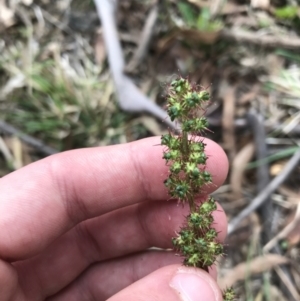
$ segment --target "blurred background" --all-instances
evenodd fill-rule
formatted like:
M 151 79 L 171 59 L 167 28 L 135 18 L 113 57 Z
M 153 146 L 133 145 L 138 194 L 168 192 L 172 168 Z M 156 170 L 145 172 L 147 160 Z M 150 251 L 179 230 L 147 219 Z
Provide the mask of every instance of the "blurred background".
M 38 0 L 0 0 L 0 176 L 46 156 L 69 149 L 125 143 L 146 137 L 165 133 L 174 126 L 167 120 L 164 112 L 166 87 L 170 81 L 180 75 L 211 91 L 211 102 L 206 111 L 211 131 L 205 134 L 220 144 L 228 154 L 230 165 L 228 180 L 215 194 L 231 220 L 226 247 L 226 255 L 218 260 L 221 287 L 234 286 L 240 300 L 255 301 L 300 300 L 300 262 L 299 258 L 300 236 L 300 169 L 299 165 L 300 119 L 300 0 L 122 0 L 118 1 L 104 0 Z

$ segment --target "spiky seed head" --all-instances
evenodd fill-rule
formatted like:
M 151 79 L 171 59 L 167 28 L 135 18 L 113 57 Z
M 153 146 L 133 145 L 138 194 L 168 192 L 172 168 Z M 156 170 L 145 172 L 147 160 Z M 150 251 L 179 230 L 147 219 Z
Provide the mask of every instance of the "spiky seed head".
M 177 161 L 176 160 L 170 168 L 170 171 L 173 173 L 178 174 L 181 170 L 181 163 Z
M 209 198 L 209 200 L 202 203 L 199 208 L 199 213 L 204 215 L 208 215 L 210 214 L 217 209 L 217 205 L 214 199 L 213 198 Z
M 200 92 L 199 93 L 199 98 L 204 101 L 208 101 L 210 98 L 210 96 L 208 92 L 206 91 L 202 91 Z
M 205 234 L 205 238 L 209 240 L 212 240 L 216 238 L 217 237 L 217 233 L 215 229 L 212 228 L 208 230 Z
M 208 244 L 208 252 L 217 256 L 223 254 L 223 247 L 220 243 L 216 242 L 213 241 Z
M 190 147 L 189 145 L 191 152 L 203 152 L 205 148 L 206 144 L 202 143 L 204 142 L 199 142 L 191 141 L 190 143 Z
M 198 118 L 194 119 L 193 130 L 196 132 L 200 132 L 204 130 L 208 127 L 208 122 L 206 118 L 202 117 L 200 118 Z
M 187 264 L 188 266 L 192 266 L 196 267 L 198 265 L 199 261 L 200 257 L 199 259 L 199 254 L 195 253 L 193 254 L 188 258 L 187 259 Z
M 181 117 L 183 110 L 180 103 L 174 103 L 173 105 L 168 107 L 168 113 L 170 117 L 171 121 L 173 121 L 177 118 Z
M 223 300 L 226 301 L 234 301 L 235 299 L 235 294 L 233 289 L 231 288 L 227 288 L 223 293 Z
M 188 132 L 192 131 L 194 127 L 194 124 L 193 120 L 185 120 L 184 122 L 183 120 L 182 126 L 182 130 Z
M 189 188 L 188 184 L 187 184 L 181 183 L 183 184 L 179 184 L 175 187 L 174 192 L 174 196 L 180 198 L 178 199 L 182 199 L 186 198 L 187 194 L 188 194 Z
M 210 173 L 206 171 L 205 170 L 202 174 L 202 179 L 203 177 L 204 182 L 208 184 L 208 183 L 212 183 L 212 178 Z
M 189 159 L 190 161 L 195 163 L 198 164 L 206 164 L 207 159 L 207 155 L 206 157 L 205 153 L 199 152 L 193 152 L 192 154 L 191 152 Z
M 171 150 L 167 152 L 164 152 L 163 156 L 163 160 L 164 158 L 167 162 L 171 160 L 176 160 L 180 158 L 180 152 L 177 150 Z
M 183 245 L 181 249 L 183 254 L 185 255 L 189 255 L 194 253 L 195 251 L 192 245 Z
M 207 248 L 207 242 L 202 236 L 201 238 L 195 239 L 195 243 L 200 247 L 203 248 Z

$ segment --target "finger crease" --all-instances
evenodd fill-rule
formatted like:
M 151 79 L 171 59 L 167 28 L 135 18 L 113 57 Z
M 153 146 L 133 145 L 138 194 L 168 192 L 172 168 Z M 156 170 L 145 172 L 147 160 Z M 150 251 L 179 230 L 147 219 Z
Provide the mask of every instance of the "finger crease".
M 143 195 L 144 195 L 146 200 L 147 199 L 151 196 L 151 187 L 146 175 L 145 176 L 144 171 L 142 167 L 141 162 L 137 160 L 137 153 L 133 147 L 133 144 L 128 144 L 130 145 L 129 152 L 131 160 L 131 161 L 133 164 L 136 176 L 140 184 L 139 186 L 141 187 Z
M 79 238 L 80 239 L 77 239 L 78 243 L 78 247 L 82 255 L 86 260 L 88 264 L 90 264 L 94 262 L 99 260 L 99 254 L 101 254 L 101 250 L 99 245 L 97 241 L 93 235 L 91 233 L 86 223 L 84 222 L 76 226 L 76 231 Z M 85 240 L 88 243 L 84 243 Z

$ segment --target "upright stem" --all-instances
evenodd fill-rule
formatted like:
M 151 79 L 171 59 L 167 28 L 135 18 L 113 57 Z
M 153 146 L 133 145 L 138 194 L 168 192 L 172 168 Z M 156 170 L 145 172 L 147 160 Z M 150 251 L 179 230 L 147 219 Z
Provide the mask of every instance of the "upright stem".
M 170 172 L 168 177 L 164 182 L 172 198 L 177 198 L 183 203 L 188 202 L 190 209 L 190 214 L 186 216 L 186 222 L 177 235 L 172 240 L 174 246 L 184 257 L 184 266 L 201 268 L 208 272 L 210 267 L 214 264 L 218 257 L 223 254 L 223 246 L 218 240 L 218 233 L 213 226 L 214 221 L 213 212 L 218 208 L 215 201 L 211 196 L 197 205 L 195 202 L 195 196 L 201 192 L 202 187 L 211 182 L 211 176 L 207 170 L 200 167 L 198 165 L 206 166 L 205 143 L 194 141 L 189 141 L 188 134 L 194 134 L 203 131 L 207 128 L 207 120 L 203 117 L 197 117 L 193 115 L 196 110 L 203 111 L 202 106 L 204 102 L 209 101 L 209 92 L 198 90 L 196 86 L 192 85 L 185 78 L 180 78 L 170 83 L 167 109 L 171 120 L 178 120 L 182 125 L 182 131 L 180 136 L 170 133 L 162 136 L 162 145 L 168 148 L 164 153 L 163 157 L 168 164 L 170 161 Z M 234 293 L 232 289 L 228 289 L 223 293 L 224 301 L 234 301 Z
M 185 161 L 186 163 L 188 160 L 189 152 L 188 137 L 188 133 L 185 131 L 183 131 L 182 134 L 182 154 Z M 196 211 L 195 210 L 194 198 L 193 195 L 189 195 L 188 198 L 188 202 L 190 207 L 190 211 L 192 212 Z
M 189 149 L 188 146 L 188 133 L 184 131 L 182 133 L 182 153 L 185 158 L 188 156 Z
M 192 196 L 190 196 L 188 197 L 188 201 L 190 208 L 190 212 L 195 212 L 195 205 L 194 200 Z

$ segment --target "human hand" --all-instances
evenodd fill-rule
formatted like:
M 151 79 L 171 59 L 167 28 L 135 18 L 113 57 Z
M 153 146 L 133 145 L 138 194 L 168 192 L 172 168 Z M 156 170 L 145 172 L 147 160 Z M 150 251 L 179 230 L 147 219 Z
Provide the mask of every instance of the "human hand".
M 0 184 L 0 301 L 36 301 L 40 300 L 63 301 L 107 300 L 114 301 L 172 301 L 186 300 L 221 301 L 222 297 L 215 281 L 217 272 L 213 269 L 209 273 L 193 268 L 185 268 L 181 266 L 181 258 L 168 251 L 146 250 L 153 246 L 164 249 L 172 247 L 171 239 L 182 224 L 188 207 L 177 206 L 177 201 L 168 200 L 167 191 L 163 184 L 168 169 L 162 158 L 162 148 L 158 137 L 154 137 L 123 145 L 69 151 L 40 160 L 2 178 Z M 228 166 L 226 155 L 216 143 L 206 139 L 206 151 L 209 157 L 207 168 L 213 176 L 214 185 L 207 187 L 206 193 L 211 192 L 221 185 L 226 178 Z M 219 209 L 214 215 L 221 242 L 225 238 L 227 226 L 225 214 Z

